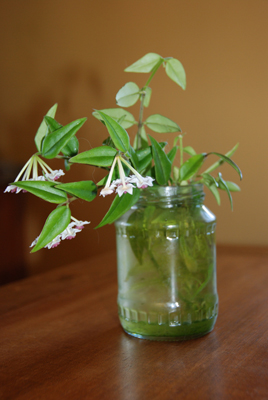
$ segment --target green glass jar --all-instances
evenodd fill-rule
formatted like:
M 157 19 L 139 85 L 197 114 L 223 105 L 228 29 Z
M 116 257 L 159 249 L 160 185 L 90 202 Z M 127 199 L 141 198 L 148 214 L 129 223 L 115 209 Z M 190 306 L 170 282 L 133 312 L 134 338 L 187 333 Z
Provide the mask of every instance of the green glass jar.
M 153 187 L 142 190 L 139 201 L 124 215 L 115 222 L 117 242 L 118 276 L 118 306 L 120 322 L 124 330 L 129 334 L 139 338 L 155 340 L 184 340 L 200 337 L 210 332 L 213 328 L 216 321 L 218 309 L 218 299 L 216 283 L 216 258 L 215 235 L 216 217 L 203 205 L 204 195 L 202 183 L 187 186 L 173 187 Z

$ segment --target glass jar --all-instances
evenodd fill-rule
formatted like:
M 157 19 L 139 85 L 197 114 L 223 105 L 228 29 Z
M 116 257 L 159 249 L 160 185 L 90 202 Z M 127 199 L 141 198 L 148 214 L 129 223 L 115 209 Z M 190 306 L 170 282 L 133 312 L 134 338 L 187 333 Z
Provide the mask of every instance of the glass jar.
M 119 316 L 122 327 L 128 334 L 140 338 L 155 340 L 184 340 L 200 337 L 210 332 L 213 328 L 216 321 L 218 309 L 218 299 L 216 283 L 216 256 L 215 237 L 216 217 L 203 205 L 204 195 L 202 183 L 184 186 L 174 187 L 162 187 L 156 186 L 142 190 L 139 201 L 125 214 L 115 222 L 117 242 L 118 282 L 118 304 Z

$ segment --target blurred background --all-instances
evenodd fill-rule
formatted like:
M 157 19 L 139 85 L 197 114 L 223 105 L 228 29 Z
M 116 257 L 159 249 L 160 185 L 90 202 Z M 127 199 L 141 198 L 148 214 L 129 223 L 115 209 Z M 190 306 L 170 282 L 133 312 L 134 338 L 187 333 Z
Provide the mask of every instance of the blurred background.
M 150 51 L 165 57 L 171 56 L 180 60 L 186 69 L 187 87 L 185 92 L 167 77 L 162 68 L 150 84 L 153 91 L 150 107 L 145 110 L 145 117 L 154 113 L 160 113 L 176 121 L 187 134 L 183 143 L 193 146 L 197 152 L 215 151 L 225 153 L 239 141 L 240 145 L 233 158 L 241 168 L 244 175 L 240 193 L 234 193 L 234 212 L 231 211 L 226 192 L 222 194 L 222 203 L 220 207 L 208 192 L 205 204 L 218 216 L 217 243 L 225 244 L 268 246 L 267 188 L 268 102 L 268 0 L 190 0 L 139 0 L 131 1 L 121 0 L 77 1 L 59 0 L 2 0 L 0 4 L 1 28 L 1 123 L 0 146 L 1 168 L 1 278 L 4 282 L 43 271 L 115 248 L 114 226 L 107 226 L 98 230 L 92 229 L 99 223 L 110 204 L 110 197 L 89 203 L 76 201 L 72 208 L 72 214 L 79 219 L 92 221 L 72 242 L 65 241 L 54 250 L 44 249 L 33 255 L 29 255 L 29 245 L 38 236 L 47 217 L 55 207 L 29 194 L 3 194 L 6 184 L 15 178 L 17 169 L 36 151 L 33 139 L 45 113 L 55 102 L 59 104 L 56 119 L 64 125 L 75 119 L 87 116 L 89 120 L 78 133 L 81 152 L 100 145 L 107 135 L 105 127 L 91 115 L 93 110 L 115 107 L 115 94 L 126 82 L 133 81 L 142 87 L 149 75 L 124 73 L 125 68 Z M 80 179 L 93 179 L 96 183 L 103 175 L 93 167 L 74 166 L 64 181 L 73 181 L 79 175 Z M 237 174 L 227 165 L 222 168 L 224 178 L 240 184 Z M 154 135 L 158 139 L 166 140 L 168 135 Z M 138 109 L 134 107 L 127 110 L 137 115 Z M 61 164 L 50 163 L 55 168 L 62 168 Z M 217 160 L 212 158 L 205 164 Z

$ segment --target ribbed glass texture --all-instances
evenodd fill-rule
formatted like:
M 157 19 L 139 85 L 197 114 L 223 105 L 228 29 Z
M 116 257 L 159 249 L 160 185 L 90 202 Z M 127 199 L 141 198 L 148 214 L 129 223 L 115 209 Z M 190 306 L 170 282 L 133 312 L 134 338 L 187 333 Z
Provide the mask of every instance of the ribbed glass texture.
M 196 184 L 179 187 L 154 187 L 143 190 L 138 203 L 115 223 L 117 242 L 118 276 L 118 304 L 119 316 L 123 329 L 131 335 L 141 338 L 155 340 L 183 340 L 200 337 L 211 331 L 217 318 L 218 302 L 216 283 L 216 260 L 215 237 L 216 218 L 203 204 L 204 196 L 202 184 Z

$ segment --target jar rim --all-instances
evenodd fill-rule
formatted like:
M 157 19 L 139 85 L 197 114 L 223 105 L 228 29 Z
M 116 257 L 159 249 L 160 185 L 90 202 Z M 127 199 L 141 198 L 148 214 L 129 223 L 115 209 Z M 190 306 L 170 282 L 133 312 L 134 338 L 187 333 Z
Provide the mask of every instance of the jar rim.
M 149 201 L 165 201 L 168 199 L 172 199 L 178 198 L 182 200 L 200 198 L 204 199 L 203 183 L 194 183 L 189 185 L 177 186 L 160 186 L 156 185 L 151 187 L 148 187 L 142 190 L 141 189 L 140 200 Z

